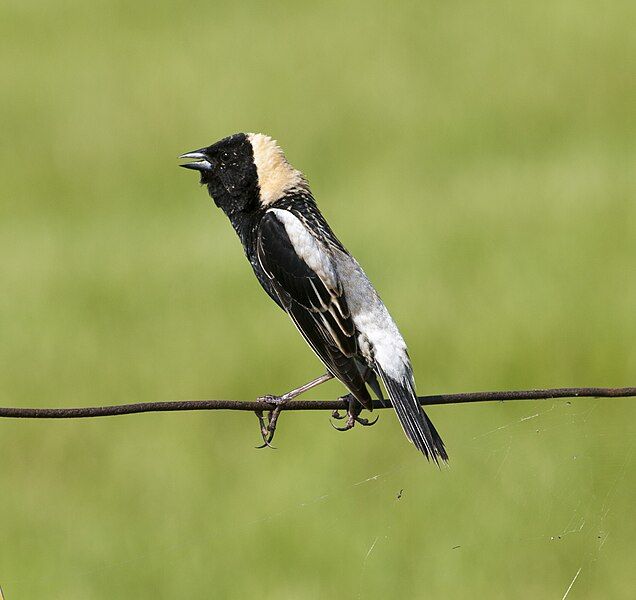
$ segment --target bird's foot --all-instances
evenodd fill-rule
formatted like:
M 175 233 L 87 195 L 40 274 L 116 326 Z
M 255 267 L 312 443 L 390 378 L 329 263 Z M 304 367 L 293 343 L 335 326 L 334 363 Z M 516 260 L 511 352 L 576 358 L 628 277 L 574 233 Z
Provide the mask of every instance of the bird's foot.
M 257 402 L 262 403 L 267 410 L 267 417 L 264 416 L 264 410 L 254 411 L 259 421 L 260 432 L 264 443 L 256 448 L 261 449 L 267 447 L 274 448 L 271 444 L 275 434 L 277 421 L 283 407 L 291 398 L 287 395 L 280 396 L 270 395 L 265 395 L 257 398 Z
M 337 409 L 333 411 L 332 418 L 339 420 L 347 419 L 345 425 L 342 427 L 338 427 L 331 423 L 333 428 L 339 431 L 347 431 L 353 428 L 356 422 L 366 427 L 375 425 L 377 423 L 379 416 L 372 420 L 367 419 L 359 416 L 362 409 L 362 407 L 352 394 L 348 394 L 340 399 L 348 403 L 347 415 L 341 415 Z
M 264 443 L 259 448 L 270 447 L 275 433 L 277 421 L 284 406 L 291 400 L 309 390 L 333 378 L 332 373 L 327 373 L 315 379 L 280 396 L 272 395 L 263 395 L 256 400 L 263 405 L 263 409 L 254 411 L 259 421 L 261 435 Z M 263 416 L 264 410 L 268 413 L 267 417 Z
M 288 402 L 290 398 L 287 397 L 287 395 L 280 396 L 272 395 L 266 394 L 268 395 L 261 396 L 257 398 L 257 402 L 260 402 L 269 405 L 280 406 Z

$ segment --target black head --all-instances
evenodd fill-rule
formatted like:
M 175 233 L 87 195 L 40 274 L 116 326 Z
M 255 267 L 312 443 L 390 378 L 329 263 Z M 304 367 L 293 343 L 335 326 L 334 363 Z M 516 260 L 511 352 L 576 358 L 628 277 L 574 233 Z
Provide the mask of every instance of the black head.
M 258 200 L 258 177 L 256 167 L 254 163 L 252 146 L 246 134 L 238 133 L 223 139 L 207 147 L 181 155 L 180 158 L 196 159 L 195 161 L 180 165 L 185 168 L 200 171 L 200 183 L 207 185 L 209 192 L 216 204 L 228 214 L 249 209 L 251 204 L 255 206 Z
M 293 191 L 308 191 L 307 183 L 302 173 L 291 166 L 287 161 L 282 150 L 272 138 L 262 134 L 246 133 L 237 133 L 207 147 L 181 155 L 180 158 L 196 159 L 180 166 L 199 171 L 201 176 L 201 183 L 206 185 L 217 206 L 223 209 L 226 214 L 232 215 L 265 207 Z

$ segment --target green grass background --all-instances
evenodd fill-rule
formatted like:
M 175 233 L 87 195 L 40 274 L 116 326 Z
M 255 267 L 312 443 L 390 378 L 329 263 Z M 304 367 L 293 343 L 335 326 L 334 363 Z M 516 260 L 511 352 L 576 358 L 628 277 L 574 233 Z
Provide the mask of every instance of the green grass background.
M 309 178 L 323 212 L 377 286 L 409 343 L 421 393 L 555 386 L 636 384 L 636 175 L 633 2 L 324 2 L 105 2 L 3 0 L 0 14 L 0 406 L 69 406 L 192 398 L 250 398 L 286 390 L 321 373 L 321 367 L 288 321 L 258 288 L 229 224 L 189 173 L 177 168 L 176 156 L 237 131 L 263 131 L 275 136 Z M 340 434 L 330 428 L 326 413 L 296 413 L 281 417 L 276 451 L 258 451 L 257 419 L 248 413 L 161 414 L 66 422 L 0 421 L 0 582 L 7 599 L 330 598 L 562 598 L 578 571 L 568 598 L 631 598 L 634 592 L 635 401 L 587 400 L 434 407 L 429 412 L 447 443 L 452 465 L 438 472 L 407 444 L 393 415 L 384 412 L 377 427 Z M 334 398 L 342 388 L 330 383 L 312 397 Z

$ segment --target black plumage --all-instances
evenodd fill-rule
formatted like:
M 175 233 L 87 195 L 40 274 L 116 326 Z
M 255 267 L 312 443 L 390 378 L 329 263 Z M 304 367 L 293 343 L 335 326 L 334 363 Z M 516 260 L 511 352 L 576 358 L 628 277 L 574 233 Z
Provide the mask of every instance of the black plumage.
M 337 238 L 317 207 L 304 175 L 290 165 L 274 140 L 261 134 L 244 134 L 240 133 L 209 146 L 182 156 L 196 161 L 181 166 L 199 171 L 204 184 L 217 205 L 225 212 L 241 240 L 246 255 L 260 284 L 268 294 L 290 317 L 307 342 L 332 375 L 339 379 L 353 396 L 345 429 L 352 427 L 355 422 L 368 423 L 358 416 L 360 407 L 373 408 L 368 386 L 382 399 L 376 375 L 381 377 L 407 437 L 429 458 L 447 460 L 447 454 L 440 436 L 417 401 L 414 379 L 406 346 L 394 322 L 361 268 Z

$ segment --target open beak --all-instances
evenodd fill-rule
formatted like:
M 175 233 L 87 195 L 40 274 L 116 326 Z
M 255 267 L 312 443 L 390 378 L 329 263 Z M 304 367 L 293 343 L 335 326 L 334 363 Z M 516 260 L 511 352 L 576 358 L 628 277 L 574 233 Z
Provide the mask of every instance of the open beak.
M 184 168 L 196 170 L 201 172 L 208 171 L 212 171 L 212 165 L 208 160 L 206 154 L 202 150 L 198 150 L 183 154 L 178 157 L 180 159 L 194 159 L 194 162 L 189 162 L 184 164 L 178 165 Z

